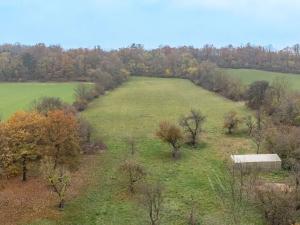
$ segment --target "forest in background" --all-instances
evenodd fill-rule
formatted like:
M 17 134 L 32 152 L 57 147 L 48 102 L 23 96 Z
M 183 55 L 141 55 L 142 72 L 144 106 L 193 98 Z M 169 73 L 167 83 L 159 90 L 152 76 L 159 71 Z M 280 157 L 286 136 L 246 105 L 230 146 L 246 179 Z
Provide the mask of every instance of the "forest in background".
M 206 45 L 201 48 L 196 48 L 187 46 L 175 48 L 167 46 L 163 46 L 156 49 L 148 50 L 144 49 L 143 45 L 137 44 L 133 44 L 129 47 L 121 48 L 117 50 L 105 51 L 98 46 L 92 49 L 82 48 L 65 50 L 58 45 L 47 46 L 44 44 L 38 44 L 31 46 L 16 44 L 4 44 L 0 46 L 0 81 L 93 81 L 97 80 L 101 77 L 107 79 L 114 79 L 117 83 L 121 83 L 129 75 L 139 75 L 171 77 L 185 77 L 191 74 L 197 74 L 199 69 L 199 64 L 204 61 L 210 61 L 223 68 L 246 68 L 293 73 L 300 73 L 300 46 L 299 44 L 276 51 L 268 47 L 255 46 L 248 44 L 244 46 L 236 47 L 230 45 L 226 47 L 217 48 L 212 45 Z

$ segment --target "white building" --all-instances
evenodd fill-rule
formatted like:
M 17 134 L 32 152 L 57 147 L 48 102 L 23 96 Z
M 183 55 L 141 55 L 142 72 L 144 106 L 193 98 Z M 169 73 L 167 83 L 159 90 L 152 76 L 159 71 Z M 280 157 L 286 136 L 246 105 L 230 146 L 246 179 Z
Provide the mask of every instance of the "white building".
M 280 170 L 281 168 L 281 161 L 280 157 L 276 154 L 249 154 L 245 155 L 231 155 L 231 158 L 234 164 L 235 168 L 239 168 L 245 170 L 254 170 L 252 169 L 258 170 L 269 171 Z

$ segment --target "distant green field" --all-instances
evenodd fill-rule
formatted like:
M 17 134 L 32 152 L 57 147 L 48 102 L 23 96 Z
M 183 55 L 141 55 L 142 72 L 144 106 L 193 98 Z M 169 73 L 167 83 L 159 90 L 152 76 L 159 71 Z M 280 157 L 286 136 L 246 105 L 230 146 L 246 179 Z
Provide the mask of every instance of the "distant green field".
M 10 115 L 16 111 L 21 109 L 25 110 L 29 108 L 32 101 L 41 97 L 46 96 L 52 96 L 59 97 L 70 104 L 73 100 L 74 91 L 73 90 L 77 83 L 0 83 L 0 114 L 2 118 L 6 118 Z
M 232 224 L 229 219 L 231 214 L 222 206 L 213 189 L 209 180 L 214 180 L 218 175 L 222 180 L 225 176 L 225 165 L 223 160 L 229 158 L 230 153 L 245 151 L 250 152 L 254 151 L 254 147 L 250 140 L 241 135 L 231 136 L 225 135 L 222 127 L 224 113 L 230 110 L 237 110 L 241 116 L 249 113 L 246 107 L 241 103 L 232 102 L 203 89 L 186 80 L 178 79 L 148 78 L 139 78 L 133 77 L 119 88 L 92 102 L 83 114 L 94 126 L 95 136 L 101 136 L 109 148 L 106 152 L 96 157 L 99 162 L 95 164 L 95 169 L 88 174 L 94 181 L 93 185 L 86 189 L 82 195 L 68 202 L 63 216 L 58 220 L 39 220 L 33 225 L 122 225 L 136 225 L 147 224 L 147 212 L 140 202 L 141 194 L 129 195 L 124 177 L 119 168 L 120 164 L 128 155 L 128 148 L 125 144 L 125 137 L 132 136 L 136 138 L 138 147 L 138 159 L 145 167 L 148 173 L 147 180 L 160 181 L 164 187 L 164 194 L 165 198 L 161 224 L 168 225 L 187 225 L 187 217 L 189 212 L 191 196 L 198 202 L 200 215 L 204 224 Z M 160 142 L 154 135 L 160 120 L 167 120 L 177 122 L 179 116 L 188 112 L 192 108 L 199 109 L 208 117 L 205 126 L 205 133 L 202 137 L 202 141 L 199 147 L 195 149 L 185 146 L 182 150 L 182 158 L 177 161 L 171 160 L 169 146 Z M 263 225 L 261 214 L 253 207 L 249 205 L 242 218 L 242 225 Z
M 288 81 L 290 88 L 296 90 L 300 90 L 300 74 L 291 74 L 285 73 L 271 72 L 259 70 L 243 69 L 224 69 L 225 72 L 229 75 L 233 77 L 238 78 L 243 82 L 246 84 L 249 84 L 255 81 L 260 80 L 272 81 L 277 78 L 282 78 Z

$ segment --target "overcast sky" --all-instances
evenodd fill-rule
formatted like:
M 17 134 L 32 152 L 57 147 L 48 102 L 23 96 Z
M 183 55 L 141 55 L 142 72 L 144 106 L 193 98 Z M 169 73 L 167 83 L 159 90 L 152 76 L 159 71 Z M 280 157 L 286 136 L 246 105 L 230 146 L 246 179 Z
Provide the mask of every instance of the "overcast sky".
M 237 45 L 245 44 L 249 42 L 254 44 L 267 45 L 271 44 L 277 49 L 300 42 L 300 0 L 0 0 L 0 43 L 12 43 L 19 42 L 23 44 L 31 44 L 43 42 L 47 44 L 59 44 L 66 48 L 85 47 L 91 47 L 98 45 L 106 49 L 117 48 L 127 46 L 133 43 L 141 43 L 147 48 L 153 48 L 162 45 L 180 46 L 185 45 L 192 45 L 196 47 L 200 47 L 207 43 L 222 46 L 230 44 Z

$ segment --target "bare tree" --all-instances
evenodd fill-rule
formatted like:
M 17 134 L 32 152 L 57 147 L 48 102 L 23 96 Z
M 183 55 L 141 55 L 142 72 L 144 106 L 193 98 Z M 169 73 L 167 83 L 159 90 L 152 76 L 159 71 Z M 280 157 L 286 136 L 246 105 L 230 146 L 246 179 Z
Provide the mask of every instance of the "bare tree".
M 92 98 L 91 89 L 92 88 L 90 88 L 85 84 L 79 84 L 79 86 L 78 84 L 74 90 L 74 94 L 75 98 L 77 101 L 86 100 L 88 101 L 89 100 Z
M 150 222 L 151 225 L 159 225 L 160 223 L 161 217 L 161 213 L 163 206 L 163 193 L 161 185 L 157 184 L 155 185 L 147 184 L 149 185 L 145 186 L 143 203 L 146 208 L 148 212 L 148 215 Z
M 190 209 L 188 217 L 188 225 L 199 225 L 200 223 L 198 216 L 197 209 L 198 211 L 197 203 L 194 199 L 192 195 L 190 202 L 189 200 Z
M 135 187 L 136 183 L 144 178 L 146 174 L 144 167 L 139 164 L 134 160 L 130 159 L 132 160 L 127 160 L 121 165 L 120 170 L 127 175 L 128 180 L 128 184 L 129 190 L 131 193 L 135 193 Z
M 232 134 L 234 130 L 236 130 L 237 129 L 240 122 L 240 120 L 237 114 L 237 112 L 233 111 L 231 111 L 227 113 L 224 117 L 224 128 L 228 129 L 228 134 Z
M 247 95 L 248 102 L 247 103 L 248 106 L 253 109 L 259 109 L 264 103 L 266 93 L 269 87 L 269 83 L 266 81 L 256 81 L 251 84 L 248 90 Z
M 248 135 L 251 135 L 253 130 L 255 127 L 255 123 L 252 116 L 247 116 L 244 120 L 246 125 L 248 129 Z
M 55 97 L 43 97 L 36 100 L 35 100 L 31 103 L 31 107 L 33 111 L 36 111 L 40 113 L 45 115 L 50 111 L 59 110 L 63 110 L 69 107 L 70 107 L 59 98 Z
M 126 142 L 129 148 L 129 151 L 132 157 L 133 156 L 137 153 L 137 146 L 135 138 L 131 137 L 128 137 L 126 140 Z
M 46 158 L 42 164 L 42 172 L 52 189 L 57 195 L 59 199 L 59 203 L 58 208 L 63 209 L 65 205 L 65 199 L 67 190 L 70 185 L 71 179 L 71 175 L 68 170 L 67 170 L 63 167 L 62 166 L 54 168 L 53 165 L 53 161 Z
M 264 212 L 265 219 L 267 220 L 268 224 L 273 225 L 292 225 L 296 224 L 297 213 L 294 196 L 291 192 L 287 190 L 287 191 L 274 190 L 270 189 L 272 190 L 257 190 L 257 198 Z
M 253 141 L 256 145 L 256 150 L 257 154 L 259 154 L 261 149 L 261 146 L 263 142 L 264 138 L 264 134 L 262 130 L 257 127 L 253 129 L 251 135 L 250 135 Z
M 263 122 L 263 112 L 262 108 L 260 108 L 256 110 L 255 119 L 256 117 L 256 126 L 258 130 L 262 130 Z
M 246 201 L 249 197 L 250 188 L 252 188 L 251 184 L 256 183 L 255 176 L 246 176 L 248 172 L 246 169 L 241 166 L 236 166 L 231 164 L 226 171 L 226 175 L 223 177 L 218 176 L 216 172 L 215 177 L 209 177 L 209 181 L 213 190 L 216 192 L 216 196 L 218 200 L 221 204 L 223 208 L 225 213 L 224 218 L 228 218 L 228 225 L 239 225 L 243 224 L 242 222 L 242 218 L 247 208 Z M 225 220 L 223 224 L 226 224 Z
M 179 122 L 180 126 L 183 128 L 186 133 L 188 133 L 188 139 L 189 137 L 188 143 L 195 147 L 197 143 L 197 139 L 198 139 L 200 134 L 202 131 L 202 127 L 203 123 L 205 120 L 205 116 L 199 111 L 192 109 L 191 108 L 190 114 L 182 117 Z

